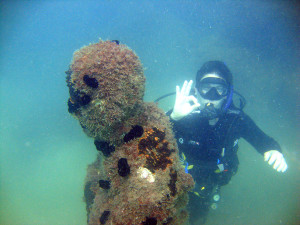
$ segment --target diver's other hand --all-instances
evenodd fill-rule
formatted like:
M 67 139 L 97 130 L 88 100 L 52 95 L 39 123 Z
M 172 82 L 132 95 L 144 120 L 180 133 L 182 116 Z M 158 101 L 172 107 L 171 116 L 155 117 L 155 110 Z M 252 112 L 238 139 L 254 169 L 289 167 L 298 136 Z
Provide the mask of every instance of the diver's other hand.
M 286 171 L 288 167 L 286 162 L 283 156 L 279 151 L 275 150 L 271 150 L 264 153 L 264 160 L 269 162 L 267 163 L 270 165 L 272 165 L 274 162 L 273 168 L 279 172 L 284 172 Z
M 181 91 L 179 86 L 176 86 L 176 97 L 175 104 L 173 110 L 173 111 L 170 116 L 173 120 L 179 120 L 191 113 L 193 111 L 200 106 L 200 105 L 197 100 L 194 96 L 189 96 L 189 95 L 193 81 L 191 79 L 189 82 L 185 81 L 183 85 Z

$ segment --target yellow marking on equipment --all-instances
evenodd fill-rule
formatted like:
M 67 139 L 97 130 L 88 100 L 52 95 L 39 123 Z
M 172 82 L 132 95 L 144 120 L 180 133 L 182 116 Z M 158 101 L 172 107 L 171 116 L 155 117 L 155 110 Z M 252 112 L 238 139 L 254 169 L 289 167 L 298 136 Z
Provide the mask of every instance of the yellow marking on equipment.
M 199 197 L 200 197 L 199 193 L 197 192 L 192 192 Z
M 190 165 L 186 168 L 189 170 L 193 168 L 194 166 L 195 165 Z

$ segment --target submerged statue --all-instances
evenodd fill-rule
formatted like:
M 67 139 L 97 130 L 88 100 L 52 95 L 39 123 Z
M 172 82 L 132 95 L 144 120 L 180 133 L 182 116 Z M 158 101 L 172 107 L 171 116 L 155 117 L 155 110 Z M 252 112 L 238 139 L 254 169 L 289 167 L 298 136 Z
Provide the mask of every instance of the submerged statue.
M 126 46 L 116 41 L 100 41 L 100 42 L 86 46 L 75 52 L 70 67 L 67 72 L 67 84 L 69 88 L 70 97 L 68 101 L 68 110 L 79 122 L 85 133 L 92 138 L 99 153 L 95 162 L 88 166 L 84 189 L 84 197 L 86 204 L 88 224 L 141 225 L 147 225 L 162 224 L 166 225 L 187 223 L 188 214 L 185 208 L 188 201 L 188 192 L 194 187 L 194 182 L 190 174 L 186 173 L 179 160 L 177 144 L 172 132 L 168 117 L 159 109 L 155 103 L 143 102 L 145 86 L 145 79 L 141 62 L 134 52 Z

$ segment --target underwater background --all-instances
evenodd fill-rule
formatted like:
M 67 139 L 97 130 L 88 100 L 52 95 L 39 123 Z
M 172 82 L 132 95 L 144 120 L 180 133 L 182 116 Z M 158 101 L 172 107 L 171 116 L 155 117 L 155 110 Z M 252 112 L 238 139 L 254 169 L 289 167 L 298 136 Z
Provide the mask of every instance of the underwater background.
M 175 91 L 175 86 L 183 84 L 184 80 L 194 79 L 197 71 L 203 63 L 209 60 L 223 60 L 234 74 L 234 88 L 248 100 L 245 110 L 266 133 L 276 139 L 281 145 L 289 167 L 285 174 L 278 173 L 265 163 L 262 157 L 244 140 L 240 140 L 239 156 L 240 162 L 239 171 L 221 191 L 221 201 L 218 208 L 210 211 L 207 224 L 300 224 L 300 155 L 299 151 L 300 125 L 300 38 L 300 5 L 297 1 L 251 0 L 156 1 L 0 1 L 0 225 L 86 224 L 86 212 L 83 200 L 83 187 L 87 165 L 93 162 L 97 152 L 92 140 L 84 134 L 78 122 L 68 112 L 67 105 L 68 91 L 65 72 L 68 68 L 74 51 L 90 43 L 98 42 L 99 38 L 106 40 L 117 40 L 133 49 L 140 58 L 145 69 L 146 83 L 145 101 L 152 101 L 165 94 Z M 166 111 L 173 107 L 175 96 L 171 96 L 159 102 L 159 106 Z

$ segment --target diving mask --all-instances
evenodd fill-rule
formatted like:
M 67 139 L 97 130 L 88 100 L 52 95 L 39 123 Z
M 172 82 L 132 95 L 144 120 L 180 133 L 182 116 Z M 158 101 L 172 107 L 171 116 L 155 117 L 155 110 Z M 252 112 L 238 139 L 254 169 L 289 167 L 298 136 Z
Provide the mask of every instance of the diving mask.
M 228 95 L 228 86 L 225 80 L 221 78 L 213 77 L 206 77 L 200 81 L 200 84 L 198 89 L 199 93 L 204 99 L 213 100 L 219 100 Z

